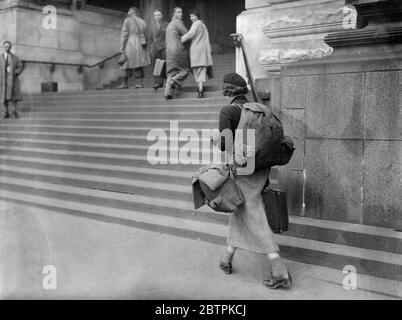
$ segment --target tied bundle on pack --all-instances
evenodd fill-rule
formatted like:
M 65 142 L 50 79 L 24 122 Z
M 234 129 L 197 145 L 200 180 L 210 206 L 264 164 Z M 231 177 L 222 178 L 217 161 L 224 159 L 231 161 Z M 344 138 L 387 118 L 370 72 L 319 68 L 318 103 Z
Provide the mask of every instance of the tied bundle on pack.
M 237 211 L 243 203 L 243 198 L 238 187 L 237 186 L 235 178 L 235 172 L 232 166 L 208 166 L 200 169 L 193 175 L 193 197 L 195 208 L 196 210 L 206 204 L 216 211 L 221 212 L 229 213 Z

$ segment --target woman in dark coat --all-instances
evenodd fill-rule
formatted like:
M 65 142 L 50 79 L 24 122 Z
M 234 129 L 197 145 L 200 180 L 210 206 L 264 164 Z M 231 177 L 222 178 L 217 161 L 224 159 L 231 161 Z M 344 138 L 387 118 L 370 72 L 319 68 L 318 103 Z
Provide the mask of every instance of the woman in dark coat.
M 244 201 L 243 207 L 239 210 L 231 214 L 229 224 L 229 230 L 227 238 L 228 249 L 225 257 L 221 260 L 220 267 L 225 273 L 230 274 L 232 271 L 232 262 L 236 249 L 239 248 L 249 251 L 267 255 L 272 267 L 272 276 L 263 283 L 268 287 L 274 289 L 281 287 L 289 287 L 292 283 L 290 275 L 282 259 L 279 254 L 279 248 L 275 241 L 273 233 L 268 223 L 266 216 L 261 194 L 269 178 L 270 169 L 259 170 L 248 176 L 237 176 L 236 182 L 242 194 Z M 246 81 L 236 73 L 230 73 L 225 76 L 223 80 L 223 93 L 230 101 L 230 105 L 223 108 L 220 113 L 219 126 L 220 133 L 226 129 L 231 129 L 234 138 L 241 115 L 243 105 L 249 101 L 245 96 L 248 92 Z M 220 146 L 221 150 L 225 150 L 224 141 Z

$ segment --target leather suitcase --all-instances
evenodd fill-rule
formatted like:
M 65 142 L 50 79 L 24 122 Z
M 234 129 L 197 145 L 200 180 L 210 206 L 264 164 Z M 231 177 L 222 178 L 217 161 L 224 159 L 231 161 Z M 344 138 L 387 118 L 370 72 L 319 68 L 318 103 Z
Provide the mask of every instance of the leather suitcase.
M 288 216 L 287 203 L 287 194 L 284 190 L 267 188 L 263 191 L 262 196 L 265 207 L 265 210 L 268 222 L 271 228 L 274 233 L 282 233 L 288 231 L 289 220 Z

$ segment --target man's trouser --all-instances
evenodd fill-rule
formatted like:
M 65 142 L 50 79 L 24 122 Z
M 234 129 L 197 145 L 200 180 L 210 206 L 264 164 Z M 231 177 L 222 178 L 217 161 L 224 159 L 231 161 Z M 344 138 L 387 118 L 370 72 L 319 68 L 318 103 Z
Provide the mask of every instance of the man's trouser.
M 17 102 L 15 101 L 6 100 L 3 104 L 5 111 L 5 115 L 13 114 L 17 113 Z
M 183 84 L 189 74 L 189 70 L 182 70 L 175 73 L 172 73 L 168 75 L 168 77 L 165 90 L 165 96 L 172 96 L 175 88 L 181 88 Z
M 154 66 L 157 59 L 165 60 L 166 58 L 165 49 L 161 49 L 163 50 L 156 51 L 153 56 Z M 166 72 L 160 76 L 153 76 L 154 80 L 154 85 L 160 87 L 164 86 L 163 85 L 164 79 L 166 79 Z

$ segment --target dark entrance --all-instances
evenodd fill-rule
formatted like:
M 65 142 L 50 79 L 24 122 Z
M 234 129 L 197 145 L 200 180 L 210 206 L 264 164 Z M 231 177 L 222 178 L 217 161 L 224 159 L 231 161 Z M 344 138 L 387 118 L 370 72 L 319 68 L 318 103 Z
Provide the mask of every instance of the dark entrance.
M 189 29 L 191 25 L 188 13 L 190 9 L 197 8 L 201 12 L 203 19 L 209 30 L 211 41 L 214 46 L 214 51 L 225 51 L 230 48 L 233 48 L 233 43 L 229 36 L 236 31 L 236 18 L 241 12 L 245 10 L 245 0 L 136 0 L 138 1 L 128 0 L 109 1 L 103 0 L 86 0 L 87 4 L 118 10 L 127 11 L 129 7 L 136 5 L 140 10 L 144 19 L 149 22 L 152 17 L 154 11 L 157 7 L 162 10 L 167 20 L 170 20 L 173 8 L 178 6 L 184 9 L 185 17 L 184 22 Z

